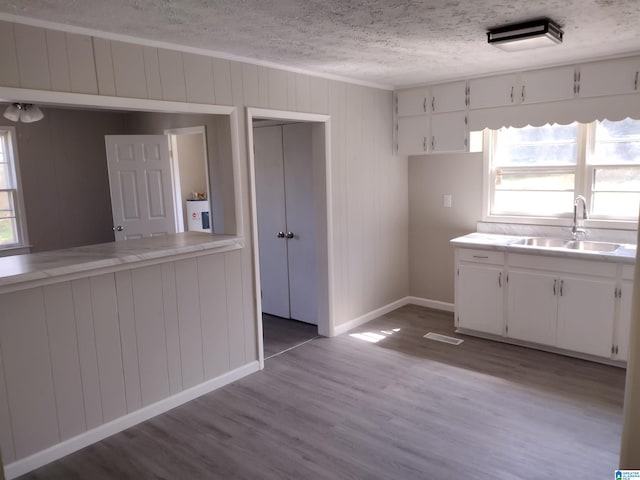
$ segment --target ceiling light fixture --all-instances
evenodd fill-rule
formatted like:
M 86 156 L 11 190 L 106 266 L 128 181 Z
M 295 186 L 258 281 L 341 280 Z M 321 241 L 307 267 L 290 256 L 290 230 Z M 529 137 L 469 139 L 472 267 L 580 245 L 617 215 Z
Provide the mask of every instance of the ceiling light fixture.
M 487 32 L 488 43 L 506 51 L 516 51 L 546 47 L 562 43 L 564 33 L 556 23 L 549 19 L 545 18 L 491 29 Z
M 44 118 L 44 115 L 41 109 L 36 105 L 25 103 L 12 103 L 5 109 L 3 116 L 7 119 L 16 122 L 31 123 L 36 122 Z

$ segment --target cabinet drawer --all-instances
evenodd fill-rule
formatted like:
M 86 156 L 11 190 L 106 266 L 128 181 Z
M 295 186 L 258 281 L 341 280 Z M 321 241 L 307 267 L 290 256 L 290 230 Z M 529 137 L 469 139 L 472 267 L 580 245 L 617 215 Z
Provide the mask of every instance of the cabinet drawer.
M 504 261 L 505 257 L 504 252 L 492 251 L 493 250 L 471 249 L 459 249 L 457 255 L 458 261 L 464 261 L 489 264 L 504 265 Z
M 509 254 L 508 262 L 510 267 L 518 267 L 556 272 L 560 274 L 568 273 L 590 275 L 615 278 L 618 265 L 614 263 L 604 262 L 576 259 L 553 256 L 544 256 L 520 254 Z
M 633 280 L 634 278 L 635 266 L 633 265 L 623 265 L 622 268 L 622 274 L 621 276 L 623 280 Z

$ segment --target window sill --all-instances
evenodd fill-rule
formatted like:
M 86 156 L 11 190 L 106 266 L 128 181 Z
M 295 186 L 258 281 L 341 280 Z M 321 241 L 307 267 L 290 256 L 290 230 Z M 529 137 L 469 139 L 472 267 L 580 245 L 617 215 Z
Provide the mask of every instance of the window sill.
M 17 255 L 26 254 L 30 253 L 30 246 L 9 246 L 11 247 L 0 248 L 0 257 L 10 256 Z

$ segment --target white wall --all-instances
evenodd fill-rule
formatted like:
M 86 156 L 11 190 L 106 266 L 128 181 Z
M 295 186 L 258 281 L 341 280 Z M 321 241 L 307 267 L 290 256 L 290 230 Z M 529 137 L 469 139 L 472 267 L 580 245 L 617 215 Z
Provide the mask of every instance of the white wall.
M 410 291 L 412 296 L 448 303 L 454 302 L 453 249 L 449 243 L 452 238 L 476 231 L 476 222 L 481 219 L 482 185 L 482 153 L 464 153 L 460 154 L 444 154 L 410 157 L 409 162 L 410 229 L 409 244 L 411 262 L 410 267 Z M 443 208 L 443 197 L 446 193 L 452 195 L 452 208 Z
M 269 68 L 175 51 L 113 41 L 4 22 L 0 22 L 0 38 L 5 39 L 0 54 L 0 86 L 100 95 L 233 105 L 242 110 L 247 106 L 327 114 L 331 115 L 334 271 L 335 275 L 334 308 L 336 324 L 340 324 L 408 295 L 408 207 L 406 158 L 394 156 L 392 145 L 392 92 Z M 250 230 L 245 122 L 243 110 L 239 121 L 244 232 L 247 237 Z M 243 283 L 247 328 L 254 328 L 251 254 L 248 247 L 243 253 Z M 29 45 L 15 44 L 16 33 L 29 29 Z

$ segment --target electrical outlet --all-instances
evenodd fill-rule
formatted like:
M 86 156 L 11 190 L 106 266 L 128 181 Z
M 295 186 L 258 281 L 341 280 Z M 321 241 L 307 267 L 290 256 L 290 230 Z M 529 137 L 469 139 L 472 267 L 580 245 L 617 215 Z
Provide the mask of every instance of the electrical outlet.
M 444 194 L 443 197 L 443 207 L 446 208 L 451 208 L 452 206 L 452 195 L 450 194 Z

